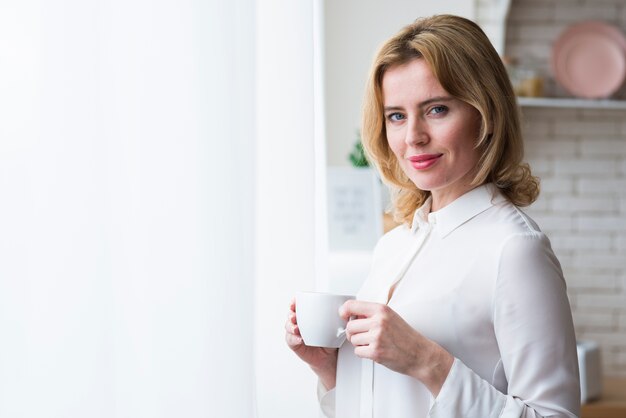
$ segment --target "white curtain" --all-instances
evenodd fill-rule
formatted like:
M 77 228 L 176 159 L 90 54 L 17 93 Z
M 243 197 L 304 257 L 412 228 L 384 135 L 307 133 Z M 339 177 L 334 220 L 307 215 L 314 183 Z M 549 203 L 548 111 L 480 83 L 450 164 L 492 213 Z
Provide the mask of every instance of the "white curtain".
M 0 0 L 0 417 L 62 417 L 190 417 L 279 418 L 316 416 L 313 377 L 284 345 L 282 329 L 289 300 L 295 290 L 314 286 L 314 200 L 312 34 L 312 1 L 222 0 Z
M 325 167 L 323 137 L 319 128 L 323 120 L 314 98 L 320 99 L 321 79 L 314 69 L 315 46 L 320 47 L 318 40 L 321 23 L 319 19 L 314 19 L 314 10 L 320 15 L 321 0 L 259 0 L 257 10 L 257 188 L 256 247 L 257 251 L 256 324 L 257 339 L 256 354 L 258 417 L 263 418 L 313 418 L 319 415 L 315 394 L 316 380 L 310 370 L 289 350 L 284 341 L 284 326 L 290 300 L 297 290 L 313 290 L 317 284 L 325 282 L 323 253 L 316 259 L 316 235 L 318 252 L 323 247 L 324 229 L 320 221 L 323 217 L 323 174 Z M 314 138 L 317 134 L 317 148 Z

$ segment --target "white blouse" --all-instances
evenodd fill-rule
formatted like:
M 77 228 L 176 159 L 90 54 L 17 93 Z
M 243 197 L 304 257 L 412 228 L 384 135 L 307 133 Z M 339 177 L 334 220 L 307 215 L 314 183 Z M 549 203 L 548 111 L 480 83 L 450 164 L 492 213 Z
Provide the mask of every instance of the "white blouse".
M 430 198 L 415 214 L 412 227 L 399 226 L 382 237 L 375 248 L 371 272 L 357 296 L 361 300 L 386 303 L 391 287 L 397 285 L 388 305 L 415 329 L 442 346 L 456 358 L 439 395 L 435 399 L 420 381 L 354 355 L 353 346 L 347 341 L 339 350 L 336 387 L 329 392 L 318 384 L 318 395 L 323 412 L 327 417 L 348 418 L 399 418 L 444 417 L 448 418 L 529 417 L 577 417 L 580 409 L 580 390 L 575 335 L 562 271 L 547 238 L 530 218 L 501 195 L 494 185 L 484 185 L 467 193 L 437 212 L 430 213 Z

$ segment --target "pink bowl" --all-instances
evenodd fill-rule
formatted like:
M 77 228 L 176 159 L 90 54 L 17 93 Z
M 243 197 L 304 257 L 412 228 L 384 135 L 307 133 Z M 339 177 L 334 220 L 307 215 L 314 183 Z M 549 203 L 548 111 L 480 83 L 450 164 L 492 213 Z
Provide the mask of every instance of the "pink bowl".
M 585 21 L 568 27 L 559 37 L 554 44 L 552 50 L 552 69 L 556 81 L 572 95 L 585 98 L 607 98 L 616 92 L 622 85 L 626 77 L 626 38 L 619 29 L 603 22 L 595 21 Z

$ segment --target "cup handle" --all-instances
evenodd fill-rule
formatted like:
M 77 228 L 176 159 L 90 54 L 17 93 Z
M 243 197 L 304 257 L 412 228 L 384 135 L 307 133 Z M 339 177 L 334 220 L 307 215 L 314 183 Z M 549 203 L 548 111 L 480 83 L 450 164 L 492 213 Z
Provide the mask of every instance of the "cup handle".
M 337 329 L 336 336 L 337 338 L 345 336 L 346 330 L 346 328 L 341 327 Z M 351 316 L 349 319 L 349 321 L 357 318 L 355 317 L 357 316 Z

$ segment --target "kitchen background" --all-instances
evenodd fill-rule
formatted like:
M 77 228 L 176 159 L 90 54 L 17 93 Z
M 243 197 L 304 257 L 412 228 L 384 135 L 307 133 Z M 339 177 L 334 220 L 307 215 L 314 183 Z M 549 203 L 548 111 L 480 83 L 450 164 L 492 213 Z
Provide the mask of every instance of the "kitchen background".
M 601 346 L 604 374 L 626 376 L 626 109 L 590 109 L 583 106 L 572 108 L 523 106 L 522 110 L 527 159 L 542 182 L 542 193 L 539 199 L 528 211 L 547 233 L 561 262 L 568 285 L 578 340 L 596 340 Z M 552 43 L 567 26 L 582 20 L 596 19 L 611 23 L 626 31 L 626 3 L 622 0 L 599 0 L 577 1 L 562 0 L 518 1 L 512 3 L 506 27 L 505 54 L 529 66 L 534 66 L 545 81 L 546 96 L 568 96 L 551 78 L 549 63 Z M 623 87 L 617 96 L 625 96 Z M 479 3 L 478 22 L 482 17 Z
M 541 180 L 542 192 L 540 199 L 527 210 L 549 236 L 565 272 L 578 340 L 595 340 L 600 345 L 604 376 L 626 376 L 626 103 L 614 102 L 601 106 L 587 102 L 573 102 L 540 104 L 527 100 L 521 108 L 527 160 Z M 331 168 L 349 165 L 347 157 L 355 142 L 360 98 L 367 70 L 376 45 L 420 13 L 408 2 L 398 1 L 397 7 L 403 10 L 402 16 L 388 16 L 384 8 L 371 4 L 372 12 L 357 11 L 352 1 L 326 3 L 326 87 L 328 163 Z M 481 0 L 475 2 L 451 3 L 442 7 L 448 11 L 474 19 L 482 26 L 502 52 L 516 67 L 532 71 L 543 83 L 543 97 L 572 97 L 554 82 L 550 68 L 552 44 L 567 26 L 580 21 L 595 19 L 610 23 L 626 32 L 626 4 L 621 0 L 546 0 L 512 1 L 505 24 L 498 17 L 503 1 Z M 362 276 L 367 270 L 367 253 L 354 251 L 347 255 L 331 254 L 331 279 L 340 280 L 347 275 L 349 260 L 360 260 L 362 267 L 357 274 Z M 369 27 L 367 31 L 345 30 L 350 20 Z M 626 97 L 623 87 L 612 98 L 617 99 Z M 367 52 L 358 42 L 359 36 L 370 46 Z M 377 26 L 376 21 L 388 22 Z

